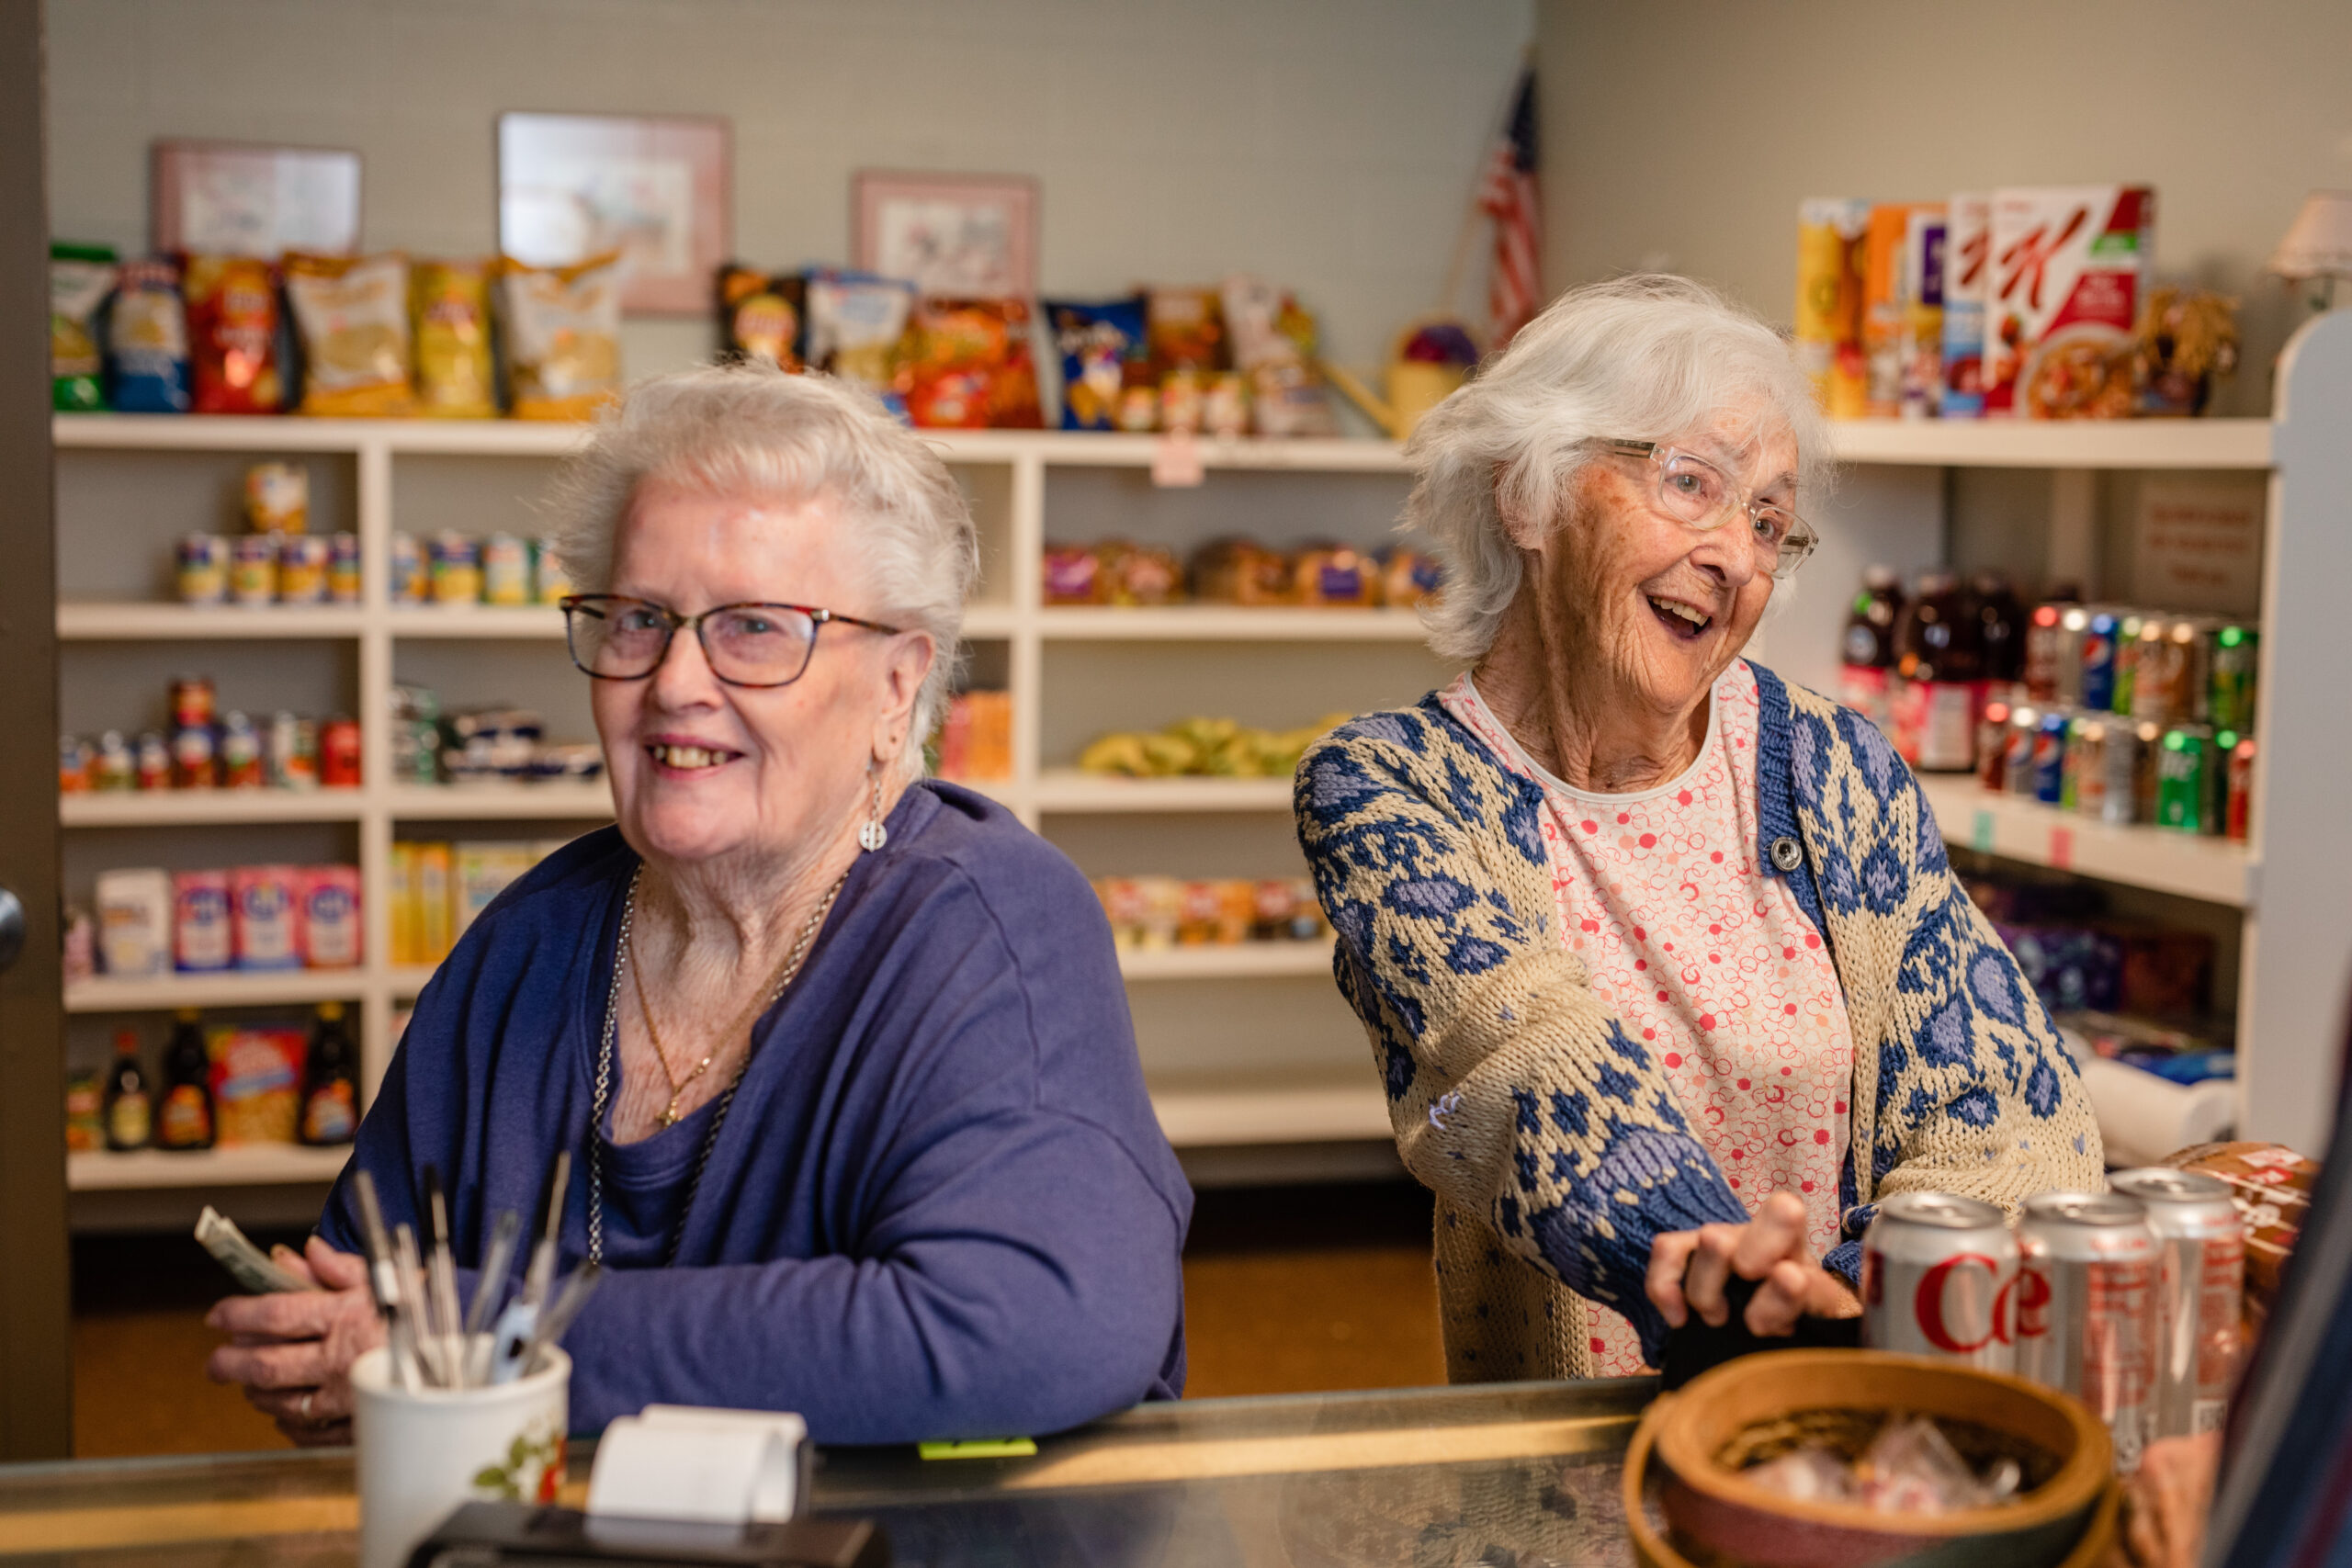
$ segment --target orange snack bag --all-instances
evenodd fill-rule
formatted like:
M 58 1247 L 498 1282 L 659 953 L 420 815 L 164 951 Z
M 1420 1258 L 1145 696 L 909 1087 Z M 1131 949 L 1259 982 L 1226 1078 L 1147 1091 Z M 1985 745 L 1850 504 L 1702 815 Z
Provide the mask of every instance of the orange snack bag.
M 277 310 L 276 269 L 269 263 L 253 258 L 194 254 L 186 257 L 183 278 L 191 345 L 192 412 L 202 413 L 277 413 L 284 407 L 284 381 L 277 353 Z

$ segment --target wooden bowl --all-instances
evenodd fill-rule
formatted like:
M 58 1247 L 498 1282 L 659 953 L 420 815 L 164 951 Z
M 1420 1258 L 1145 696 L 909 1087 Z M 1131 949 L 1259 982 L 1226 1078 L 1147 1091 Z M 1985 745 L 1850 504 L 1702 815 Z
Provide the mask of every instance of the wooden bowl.
M 1684 1558 L 1766 1568 L 1883 1568 L 1966 1563 L 1971 1568 L 2061 1568 L 2113 1529 L 2112 1450 L 2105 1427 L 2081 1404 L 2018 1379 L 1931 1359 L 1868 1351 L 1778 1351 L 1729 1362 L 1657 1401 L 1644 1417 L 1626 1465 L 1627 1515 L 1638 1549 L 1648 1531 L 1641 1515 L 1643 1473 L 1654 1455 L 1659 1474 L 1659 1503 L 1672 1529 L 1674 1555 L 1655 1559 L 1664 1568 L 1679 1568 Z M 1750 1427 L 1815 1410 L 1908 1411 L 1974 1425 L 2045 1453 L 2054 1468 L 2042 1483 L 2011 1504 L 1935 1515 L 1889 1515 L 1861 1506 L 1793 1500 L 1745 1479 L 1716 1457 Z

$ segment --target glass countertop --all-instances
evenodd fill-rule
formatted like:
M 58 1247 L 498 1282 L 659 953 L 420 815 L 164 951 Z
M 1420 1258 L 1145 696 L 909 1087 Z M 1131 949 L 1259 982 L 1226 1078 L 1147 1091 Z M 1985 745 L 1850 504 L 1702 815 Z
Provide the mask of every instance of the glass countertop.
M 876 1518 L 890 1532 L 895 1563 L 939 1568 L 1103 1568 L 1229 1563 L 1273 1567 L 1630 1564 L 1618 1484 L 1621 1458 L 1656 1381 L 1634 1379 L 1198 1401 L 1148 1405 L 1037 1443 L 1035 1456 L 922 1461 L 909 1448 L 824 1450 L 812 1500 L 817 1512 Z M 187 1564 L 194 1568 L 324 1568 L 352 1562 L 356 1509 L 348 1450 L 0 1466 L 0 1559 L 27 1554 L 78 1568 Z M 566 1502 L 582 1500 L 594 1445 L 573 1451 Z

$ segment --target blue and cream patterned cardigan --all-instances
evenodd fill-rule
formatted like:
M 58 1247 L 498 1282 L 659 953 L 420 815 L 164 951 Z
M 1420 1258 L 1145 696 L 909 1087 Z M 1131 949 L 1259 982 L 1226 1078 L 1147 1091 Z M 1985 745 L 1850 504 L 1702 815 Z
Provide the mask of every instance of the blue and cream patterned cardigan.
M 1591 990 L 1584 965 L 1558 942 L 1540 785 L 1510 771 L 1431 696 L 1409 710 L 1375 714 L 1337 728 L 1306 751 L 1294 786 L 1298 833 L 1338 939 L 1334 975 L 1372 1040 L 1405 1165 L 1438 1196 L 1436 1251 L 1451 1373 L 1456 1382 L 1589 1375 L 1581 1296 L 1630 1318 L 1654 1362 L 1666 1330 L 1642 1288 L 1652 1237 L 1747 1213 L 1695 1135 L 1658 1064 Z M 1781 877 L 1832 951 L 1855 1041 L 1851 1150 L 1840 1180 L 1841 1239 L 1824 1263 L 1852 1281 L 1876 1198 L 1928 1188 L 1981 1197 L 2011 1208 L 2034 1190 L 2104 1185 L 2098 1134 L 2077 1076 L 2039 998 L 1951 872 L 1938 829 L 1914 777 L 1875 728 L 1854 713 L 1752 665 L 1760 694 L 1757 866 Z

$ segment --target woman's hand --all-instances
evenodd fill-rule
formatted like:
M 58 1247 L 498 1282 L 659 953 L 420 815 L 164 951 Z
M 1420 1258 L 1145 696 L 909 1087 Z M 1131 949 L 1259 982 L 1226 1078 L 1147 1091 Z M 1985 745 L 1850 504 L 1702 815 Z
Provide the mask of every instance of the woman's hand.
M 206 1371 L 214 1382 L 242 1383 L 249 1403 L 275 1419 L 280 1430 L 300 1446 L 319 1446 L 348 1442 L 352 1404 L 348 1370 L 359 1354 L 384 1342 L 383 1329 L 367 1285 L 367 1265 L 356 1256 L 340 1253 L 314 1235 L 300 1261 L 280 1256 L 280 1266 L 307 1274 L 318 1288 L 304 1292 L 229 1297 L 216 1304 L 206 1319 L 209 1325 L 231 1334 L 231 1342 L 213 1351 Z
M 2124 1527 L 2109 1563 L 2130 1564 L 2130 1568 L 2192 1568 L 2200 1560 L 2217 1474 L 2222 1434 L 2210 1432 L 2194 1436 L 2159 1439 L 2146 1446 L 2139 1471 L 2124 1482 Z
M 1671 1327 L 1681 1328 L 1692 1312 L 1712 1326 L 1721 1326 L 1730 1315 L 1725 1289 L 1732 1276 L 1760 1282 L 1743 1316 L 1747 1330 L 1759 1337 L 1789 1336 L 1802 1316 L 1849 1317 L 1860 1314 L 1860 1304 L 1844 1282 L 1815 1263 L 1806 1238 L 1807 1213 L 1803 1201 L 1791 1192 L 1775 1192 L 1746 1224 L 1714 1224 L 1694 1231 L 1666 1233 L 1654 1238 L 1645 1292 Z

